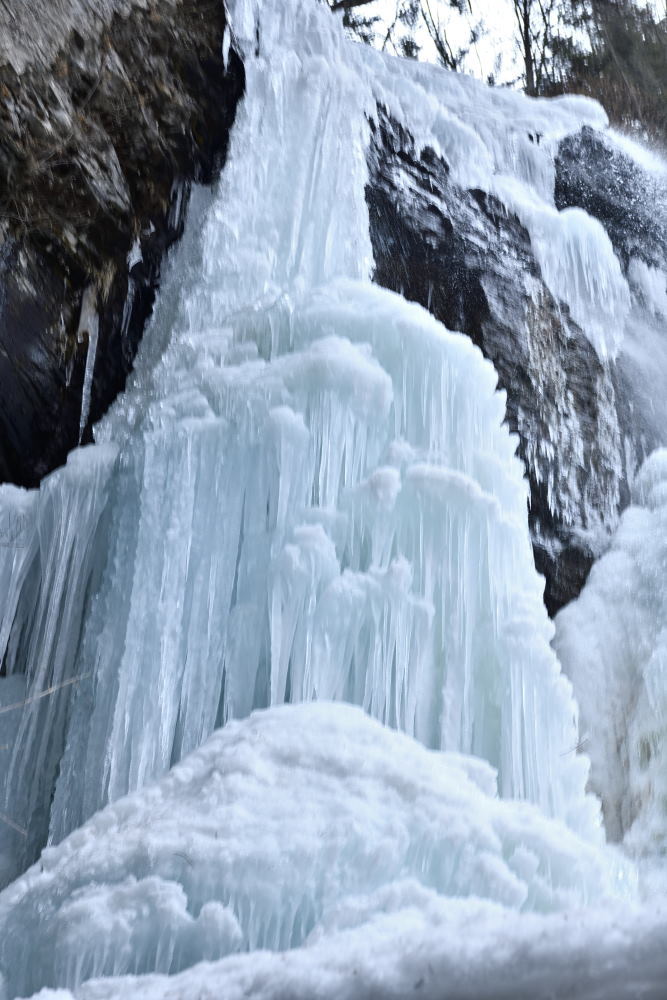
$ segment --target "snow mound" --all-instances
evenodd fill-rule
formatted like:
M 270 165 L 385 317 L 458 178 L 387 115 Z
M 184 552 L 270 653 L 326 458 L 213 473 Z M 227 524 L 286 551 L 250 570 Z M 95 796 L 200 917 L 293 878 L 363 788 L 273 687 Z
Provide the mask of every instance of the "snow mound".
M 554 911 L 609 895 L 613 888 L 610 861 L 558 822 L 545 819 L 533 805 L 497 799 L 493 769 L 479 760 L 427 750 L 405 735 L 385 728 L 352 706 L 323 702 L 274 708 L 223 728 L 161 781 L 107 807 L 57 847 L 45 850 L 40 861 L 0 896 L 0 960 L 7 996 L 27 995 L 44 986 L 74 988 L 93 977 L 154 972 L 174 973 L 204 959 L 218 959 L 234 951 L 299 947 L 319 924 L 318 937 L 405 903 L 405 892 L 392 884 L 411 879 L 416 900 L 436 894 L 459 898 L 447 920 L 479 910 L 477 901 L 461 909 L 460 897 L 479 897 L 516 910 Z M 369 903 L 353 898 L 376 894 Z
M 594 565 L 587 583 L 578 600 L 559 612 L 555 645 L 563 666 L 572 679 L 581 710 L 582 744 L 592 761 L 591 784 L 603 801 L 607 833 L 614 840 L 625 838 L 625 845 L 642 854 L 662 853 L 667 849 L 667 450 L 661 449 L 651 455 L 640 470 L 633 487 L 633 505 L 625 511 L 608 552 Z

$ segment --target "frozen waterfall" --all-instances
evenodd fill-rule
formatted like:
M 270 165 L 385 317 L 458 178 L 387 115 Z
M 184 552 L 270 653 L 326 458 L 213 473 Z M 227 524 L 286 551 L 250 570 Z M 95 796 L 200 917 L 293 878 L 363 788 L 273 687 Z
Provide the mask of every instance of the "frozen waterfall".
M 495 193 L 526 225 L 548 285 L 581 324 L 603 359 L 618 352 L 631 295 L 603 227 L 578 209 L 558 213 L 553 204 L 553 150 L 559 138 L 586 123 L 603 127 L 602 110 L 582 97 L 539 102 L 422 65 L 399 62 L 346 42 L 337 19 L 311 0 L 235 0 L 231 5 L 234 43 L 244 54 L 247 82 L 222 180 L 215 192 L 195 191 L 184 241 L 174 253 L 129 386 L 94 432 L 96 443 L 78 451 L 34 493 L 0 487 L 0 518 L 16 543 L 0 547 L 0 646 L 6 675 L 0 682 L 0 743 L 7 744 L 0 837 L 5 882 L 19 874 L 49 844 L 41 860 L 0 897 L 1 951 L 8 998 L 46 986 L 76 988 L 91 975 L 170 973 L 242 948 L 299 946 L 356 892 L 388 912 L 393 883 L 410 882 L 402 903 L 432 894 L 482 897 L 487 908 L 556 909 L 618 892 L 615 855 L 603 850 L 599 805 L 586 791 L 589 761 L 580 753 L 576 703 L 555 654 L 528 533 L 526 484 L 493 368 L 467 338 L 444 328 L 419 307 L 373 285 L 365 190 L 369 124 L 379 104 L 445 157 L 460 183 Z M 301 815 L 310 838 L 290 867 L 273 855 L 282 830 L 297 831 Z M 300 736 L 299 772 L 289 769 L 292 726 Z M 398 734 L 331 702 L 351 702 Z M 254 713 L 274 705 L 313 701 L 327 704 Z M 316 820 L 307 813 L 319 781 L 322 807 Z M 25 943 L 38 941 L 42 962 L 31 965 Z M 177 829 L 168 823 L 180 809 L 187 818 Z
M 430 746 L 480 755 L 497 767 L 502 795 L 524 797 L 592 836 L 597 825 L 595 802 L 585 798 L 586 762 L 577 753 L 576 709 L 549 645 L 551 634 L 526 528 L 527 491 L 492 368 L 466 338 L 449 333 L 418 308 L 369 284 L 371 257 L 364 191 L 369 118 L 379 100 L 408 116 L 436 144 L 457 103 L 462 117 L 447 150 L 459 172 L 484 142 L 487 182 L 498 189 L 512 168 L 514 195 L 558 223 L 558 213 L 543 202 L 550 154 L 518 138 L 531 105 L 519 95 L 489 92 L 479 83 L 416 66 L 404 67 L 346 42 L 336 21 L 312 3 L 276 3 L 254 6 L 238 3 L 232 22 L 247 59 L 247 89 L 219 192 L 198 194 L 186 242 L 176 254 L 131 384 L 96 433 L 97 445 L 77 453 L 29 499 L 5 489 L 2 504 L 31 505 L 24 548 L 1 551 L 7 599 L 4 626 L 6 673 L 25 675 L 27 697 L 75 678 L 73 689 L 27 707 L 12 747 L 3 809 L 29 836 L 4 831 L 30 861 L 48 836 L 55 843 L 105 804 L 159 776 L 227 720 L 276 702 L 320 698 L 350 700 Z M 600 115 L 595 104 L 563 100 L 547 111 L 537 104 L 535 127 L 554 137 Z M 560 239 L 588 248 L 591 234 L 564 220 Z M 508 115 L 517 108 L 523 118 L 509 131 Z

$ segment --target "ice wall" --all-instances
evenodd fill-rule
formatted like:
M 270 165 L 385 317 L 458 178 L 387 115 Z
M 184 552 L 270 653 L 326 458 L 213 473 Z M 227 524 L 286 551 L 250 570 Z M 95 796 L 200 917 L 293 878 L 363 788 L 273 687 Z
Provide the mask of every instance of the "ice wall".
M 56 843 L 102 806 L 160 776 L 222 723 L 270 703 L 320 698 L 351 700 L 431 747 L 475 753 L 498 768 L 501 795 L 528 799 L 592 838 L 599 835 L 596 805 L 584 796 L 587 762 L 577 754 L 576 706 L 549 645 L 551 635 L 526 528 L 526 489 L 492 368 L 467 339 L 447 331 L 420 309 L 370 285 L 371 256 L 364 192 L 369 117 L 381 102 L 419 137 L 443 150 L 458 177 L 501 193 L 526 222 L 537 245 L 559 247 L 555 288 L 582 317 L 626 293 L 602 228 L 552 208 L 552 147 L 560 136 L 586 122 L 601 123 L 600 108 L 582 99 L 540 103 L 427 67 L 400 63 L 348 43 L 330 12 L 309 0 L 238 1 L 230 6 L 236 44 L 244 53 L 247 87 L 220 190 L 195 197 L 187 237 L 175 257 L 129 387 L 96 431 L 97 445 L 79 452 L 33 496 L 0 490 L 3 511 L 29 508 L 25 549 L 1 552 L 6 622 L 1 632 L 7 673 L 25 677 L 26 698 L 5 784 L 3 812 L 15 822 L 7 852 L 17 868 L 34 858 L 48 836 Z
M 624 514 L 609 551 L 596 563 L 581 597 L 558 614 L 555 646 L 562 662 L 574 684 L 582 715 L 582 744 L 592 760 L 591 785 L 602 798 L 608 835 L 639 854 L 664 855 L 667 837 L 667 453 L 664 449 L 654 452 L 642 468 L 633 486 L 633 504 Z

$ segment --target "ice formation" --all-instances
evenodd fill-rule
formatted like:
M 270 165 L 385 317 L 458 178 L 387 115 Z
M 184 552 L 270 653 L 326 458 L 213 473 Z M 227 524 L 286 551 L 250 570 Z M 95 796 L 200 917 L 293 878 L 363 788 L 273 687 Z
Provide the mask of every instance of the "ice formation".
M 640 259 L 634 257 L 630 262 L 628 272 L 630 280 L 635 284 L 647 308 L 658 316 L 667 319 L 667 274 L 659 268 L 650 266 Z
M 96 357 L 99 332 L 99 320 L 96 303 L 96 290 L 90 285 L 83 296 L 78 334 L 79 343 L 87 342 L 87 352 L 82 395 L 79 436 L 79 445 L 89 419 L 90 403 Z M 131 266 L 129 259 L 127 267 Z
M 0 680 L 0 739 L 8 748 L 2 784 L 0 849 L 5 880 L 19 873 L 50 842 L 40 862 L 0 896 L 1 950 L 8 997 L 47 985 L 77 987 L 87 976 L 176 971 L 244 947 L 296 947 L 318 923 L 325 937 L 354 893 L 368 894 L 367 909 L 413 908 L 430 893 L 480 896 L 488 902 L 456 903 L 451 919 L 506 922 L 509 908 L 559 908 L 606 892 L 616 862 L 597 852 L 601 836 L 597 802 L 586 794 L 587 759 L 578 753 L 577 707 L 556 659 L 527 529 L 527 490 L 493 369 L 468 339 L 446 330 L 420 308 L 370 284 L 372 264 L 365 191 L 369 123 L 379 104 L 445 157 L 460 182 L 493 192 L 525 222 L 547 282 L 606 359 L 619 349 L 630 293 L 604 229 L 580 211 L 557 212 L 553 204 L 553 153 L 557 139 L 585 124 L 604 125 L 600 107 L 581 98 L 540 103 L 426 66 L 399 62 L 345 41 L 339 22 L 313 0 L 234 0 L 230 12 L 235 45 L 243 51 L 247 84 L 220 187 L 194 193 L 186 236 L 174 257 L 127 390 L 95 431 L 96 444 L 79 450 L 34 493 L 0 488 L 0 520 L 21 544 L 0 546 L 0 651 L 7 676 Z M 237 724 L 258 708 L 313 700 L 327 704 L 276 709 Z M 402 736 L 330 702 L 353 702 Z M 502 800 L 493 798 L 491 764 Z
M 419 743 L 374 721 L 353 706 L 320 702 L 276 707 L 224 727 L 158 783 L 107 807 L 56 847 L 45 850 L 40 861 L 0 896 L 0 960 L 8 996 L 27 995 L 44 986 L 76 988 L 88 978 L 150 972 L 174 973 L 201 960 L 214 960 L 236 951 L 300 947 L 309 936 L 326 936 L 354 920 L 364 922 L 363 897 L 378 896 L 374 910 L 406 905 L 404 883 L 411 882 L 418 897 L 473 897 L 513 910 L 555 911 L 606 897 L 611 887 L 607 863 L 600 852 L 530 804 L 508 803 L 496 797 L 494 771 L 480 759 L 425 750 Z
M 580 99 L 544 105 L 427 67 L 405 65 L 347 43 L 336 20 L 309 0 L 238 4 L 232 6 L 232 24 L 246 61 L 247 89 L 219 192 L 198 194 L 187 239 L 175 257 L 131 384 L 96 433 L 97 445 L 79 452 L 32 497 L 1 492 L 3 508 L 27 503 L 33 512 L 23 551 L 4 550 L 6 670 L 25 675 L 27 697 L 74 679 L 73 687 L 25 708 L 5 779 L 4 810 L 29 835 L 2 832 L 19 865 L 32 859 L 47 837 L 56 842 L 105 804 L 159 776 L 228 719 L 275 702 L 319 697 L 351 700 L 430 746 L 478 754 L 498 768 L 502 795 L 524 797 L 595 837 L 595 804 L 583 796 L 587 764 L 572 751 L 577 743 L 576 709 L 554 656 L 526 527 L 526 489 L 492 368 L 465 338 L 447 332 L 423 311 L 367 283 L 372 264 L 364 190 L 369 117 L 379 101 L 410 122 L 422 141 L 443 146 L 458 172 L 472 156 L 492 188 L 512 176 L 513 203 L 541 204 L 564 239 L 587 249 L 599 237 L 598 266 L 604 263 L 608 238 L 588 222 L 577 228 L 545 201 L 553 166 L 548 144 L 583 121 L 600 122 L 599 107 Z M 539 145 L 525 138 L 528 129 L 543 136 Z
M 593 568 L 588 583 L 578 600 L 564 609 L 557 618 L 556 649 L 575 686 L 581 710 L 585 747 L 592 760 L 591 783 L 603 801 L 608 835 L 642 854 L 664 854 L 667 843 L 667 451 L 660 449 L 647 459 L 633 485 L 633 505 L 624 513 L 610 549 Z
M 200 965 L 171 977 L 160 975 L 94 980 L 73 991 L 44 989 L 38 1000 L 172 1000 L 177 997 L 223 997 L 227 1000 L 313 1000 L 403 1000 L 414 995 L 423 1000 L 584 1000 L 664 1000 L 667 963 L 664 946 L 667 923 L 665 910 L 652 912 L 626 905 L 545 915 L 525 914 L 519 919 L 501 905 L 476 899 L 445 899 L 408 879 L 368 897 L 352 899 L 330 923 L 330 932 L 307 941 L 308 946 L 285 953 L 254 952 Z

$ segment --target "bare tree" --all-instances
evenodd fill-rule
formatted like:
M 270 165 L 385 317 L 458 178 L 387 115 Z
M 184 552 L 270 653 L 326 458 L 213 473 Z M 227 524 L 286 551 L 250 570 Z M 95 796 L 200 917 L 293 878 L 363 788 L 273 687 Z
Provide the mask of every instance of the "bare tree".
M 441 18 L 440 11 L 443 5 L 439 0 L 419 0 L 419 7 L 422 19 L 435 48 L 440 61 L 445 68 L 456 71 L 460 69 L 463 61 L 471 49 L 477 42 L 481 34 L 481 23 L 475 24 L 470 28 L 467 44 L 456 48 L 452 45 L 446 21 Z M 473 15 L 472 0 L 447 0 L 446 7 L 457 10 L 459 14 L 469 13 Z
M 549 65 L 549 60 L 553 45 L 554 23 L 557 13 L 558 0 L 511 0 L 518 29 L 518 36 L 523 60 L 525 91 L 532 96 L 542 91 Z
M 343 12 L 343 25 L 360 40 L 368 44 L 375 44 L 377 39 L 376 34 L 376 27 L 382 20 L 379 14 L 356 13 L 360 9 L 373 4 L 376 0 L 324 0 L 333 12 Z
M 387 29 L 384 35 L 381 47 L 384 52 L 390 45 L 394 52 L 398 55 L 416 58 L 420 48 L 414 37 L 414 32 L 420 13 L 420 0 L 395 0 L 394 16 L 387 24 Z

